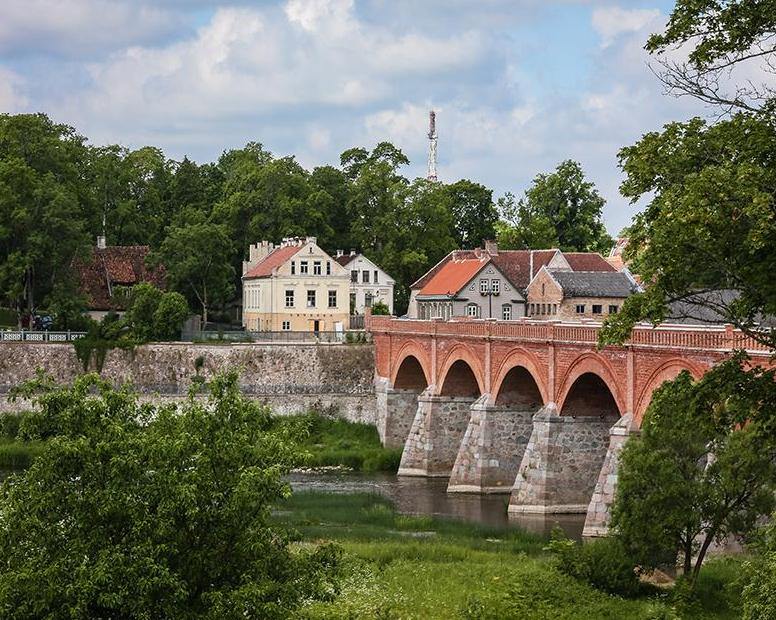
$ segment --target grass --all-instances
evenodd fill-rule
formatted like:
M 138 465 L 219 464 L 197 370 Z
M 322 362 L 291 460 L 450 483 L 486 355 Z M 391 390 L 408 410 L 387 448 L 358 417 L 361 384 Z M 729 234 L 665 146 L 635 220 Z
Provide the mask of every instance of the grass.
M 506 619 L 510 618 L 563 619 L 658 619 L 662 618 L 723 619 L 739 617 L 738 592 L 734 586 L 741 559 L 731 558 L 710 561 L 699 579 L 697 603 L 678 608 L 668 593 L 655 590 L 651 595 L 629 600 L 608 595 L 558 572 L 544 547 L 547 541 L 517 529 L 494 529 L 452 520 L 399 515 L 387 500 L 377 495 L 299 492 L 279 507 L 273 519 L 297 530 L 306 544 L 332 539 L 344 549 L 341 591 L 333 602 L 310 604 L 303 609 L 302 617 L 312 619 L 369 618 L 385 620 L 419 618 Z
M 277 417 L 275 424 L 287 431 L 297 441 L 307 454 L 301 465 L 312 467 L 341 466 L 364 472 L 396 472 L 401 458 L 401 449 L 387 449 L 381 445 L 376 428 L 371 425 L 352 422 L 315 413 L 301 415 Z

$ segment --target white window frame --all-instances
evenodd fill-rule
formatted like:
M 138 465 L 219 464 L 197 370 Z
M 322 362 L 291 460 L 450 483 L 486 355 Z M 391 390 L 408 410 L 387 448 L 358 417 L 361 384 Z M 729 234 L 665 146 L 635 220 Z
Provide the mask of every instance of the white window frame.
M 487 294 L 489 291 L 489 283 L 488 279 L 480 279 L 480 293 L 483 294 Z
M 306 275 L 310 272 L 308 271 L 309 267 L 309 264 L 307 260 L 303 260 L 301 261 L 300 262 L 300 272 L 299 270 L 300 275 Z
M 315 308 L 317 303 L 317 291 L 313 289 L 308 289 L 306 297 L 306 308 Z
M 295 304 L 295 291 L 292 289 L 285 289 L 285 308 L 293 308 Z
M 512 319 L 512 308 L 511 304 L 502 304 L 502 320 L 508 321 Z
M 283 321 L 282 322 L 282 330 L 285 331 L 290 331 L 290 321 L 285 320 Z
M 493 279 L 490 281 L 491 291 L 494 295 L 496 295 L 500 294 L 500 279 Z
M 315 261 L 313 261 L 313 275 L 318 275 L 318 276 L 322 275 L 322 262 L 319 260 Z
M 469 302 L 466 307 L 466 316 L 475 318 L 479 318 L 480 314 L 480 307 L 477 303 Z
M 329 290 L 328 293 L 328 308 L 336 308 L 337 306 L 337 291 L 336 289 L 334 290 Z M 333 297 L 333 302 L 335 303 L 332 303 L 332 295 Z

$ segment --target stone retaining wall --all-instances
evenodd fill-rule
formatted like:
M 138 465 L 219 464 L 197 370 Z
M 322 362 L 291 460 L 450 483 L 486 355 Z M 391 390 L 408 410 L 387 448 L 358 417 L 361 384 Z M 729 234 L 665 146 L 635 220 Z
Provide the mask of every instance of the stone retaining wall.
M 196 375 L 195 360 L 201 357 L 204 363 L 201 373 L 207 380 L 218 372 L 232 368 L 238 369 L 243 392 L 258 400 L 269 403 L 279 415 L 303 411 L 313 407 L 336 410 L 348 420 L 375 423 L 374 372 L 374 354 L 372 345 L 240 344 L 222 345 L 183 343 L 144 344 L 131 351 L 111 350 L 106 358 L 101 375 L 117 384 L 130 381 L 141 394 L 155 398 L 174 399 L 186 395 L 192 379 Z M 71 344 L 0 342 L 0 407 L 0 411 L 18 410 L 24 403 L 10 403 L 5 396 L 10 388 L 35 376 L 36 370 L 41 369 L 62 384 L 71 381 L 84 370 Z

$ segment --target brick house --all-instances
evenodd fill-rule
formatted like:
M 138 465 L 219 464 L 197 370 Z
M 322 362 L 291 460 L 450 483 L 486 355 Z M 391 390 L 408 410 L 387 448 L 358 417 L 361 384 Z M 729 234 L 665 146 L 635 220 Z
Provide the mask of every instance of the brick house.
M 563 320 L 595 319 L 602 320 L 608 315 L 618 313 L 625 298 L 639 290 L 638 283 L 626 272 L 609 271 L 605 272 L 554 270 L 545 266 L 540 269 L 527 288 L 528 317 Z
M 124 298 L 116 293 L 120 287 L 131 287 L 139 283 L 148 282 L 159 288 L 165 288 L 165 272 L 163 266 L 151 268 L 147 266 L 146 261 L 150 253 L 150 247 L 145 245 L 125 246 L 106 246 L 105 238 L 101 236 L 86 258 L 75 258 L 72 263 L 72 268 L 76 278 L 79 292 L 86 299 L 87 313 L 92 319 L 99 320 L 110 311 L 121 313 L 126 309 L 123 304 Z

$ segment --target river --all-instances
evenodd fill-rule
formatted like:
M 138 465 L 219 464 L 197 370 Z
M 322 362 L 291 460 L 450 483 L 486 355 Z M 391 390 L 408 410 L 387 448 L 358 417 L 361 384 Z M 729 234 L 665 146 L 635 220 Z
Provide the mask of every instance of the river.
M 367 492 L 380 494 L 394 502 L 397 509 L 400 513 L 460 519 L 488 526 L 521 528 L 541 535 L 548 535 L 555 525 L 559 525 L 570 538 L 580 541 L 585 518 L 585 514 L 559 515 L 507 515 L 508 494 L 450 494 L 446 493 L 447 479 L 443 478 L 400 477 L 390 474 L 364 474 L 345 472 L 295 473 L 290 474 L 290 481 L 293 489 L 299 491 L 310 490 L 337 493 Z

